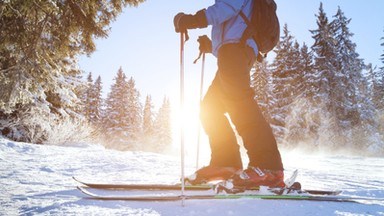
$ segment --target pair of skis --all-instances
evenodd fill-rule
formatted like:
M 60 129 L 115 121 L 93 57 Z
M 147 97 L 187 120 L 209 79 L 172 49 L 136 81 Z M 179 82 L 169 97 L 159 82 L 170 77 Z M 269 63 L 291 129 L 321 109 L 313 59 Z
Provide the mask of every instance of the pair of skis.
M 191 192 L 191 194 L 186 195 L 170 194 L 164 192 L 176 191 L 180 191 L 182 186 L 179 184 L 170 185 L 162 184 L 109 184 L 85 182 L 75 177 L 72 178 L 82 185 L 81 186 L 76 187 L 90 199 L 107 200 L 145 201 L 167 201 L 190 200 L 226 199 L 257 199 L 280 200 L 298 200 L 315 201 L 338 202 L 349 202 L 368 203 L 384 202 L 384 199 L 378 199 L 366 197 L 356 197 L 342 196 L 340 195 L 341 191 L 313 190 L 302 190 L 300 184 L 295 181 L 297 174 L 296 170 L 293 175 L 284 182 L 288 185 L 284 188 L 269 188 L 259 187 L 245 188 L 229 187 L 226 185 L 221 183 L 214 185 L 185 185 L 184 188 L 186 192 Z M 139 191 L 139 194 L 125 195 L 115 195 L 111 192 L 107 195 L 97 192 L 98 190 L 111 191 Z M 140 193 L 140 191 L 147 191 L 156 192 L 149 195 L 144 193 Z M 200 191 L 201 193 L 197 194 L 193 193 Z M 95 193 L 91 191 L 91 190 L 97 191 Z
M 91 188 L 97 189 L 112 190 L 181 190 L 181 184 L 167 184 L 169 185 L 163 184 L 116 184 L 98 183 L 94 183 L 83 181 L 75 177 L 71 177 L 76 181 L 84 186 Z M 206 191 L 214 189 L 219 187 L 223 188 L 226 186 L 220 183 L 219 184 L 191 185 L 185 184 L 185 190 L 190 191 L 202 191 L 206 190 Z M 285 180 L 285 184 L 288 187 L 292 187 L 294 184 L 298 174 L 296 169 L 291 176 Z M 259 190 L 259 187 L 255 187 L 253 188 L 246 188 L 249 190 Z M 225 191 L 228 192 L 230 191 Z

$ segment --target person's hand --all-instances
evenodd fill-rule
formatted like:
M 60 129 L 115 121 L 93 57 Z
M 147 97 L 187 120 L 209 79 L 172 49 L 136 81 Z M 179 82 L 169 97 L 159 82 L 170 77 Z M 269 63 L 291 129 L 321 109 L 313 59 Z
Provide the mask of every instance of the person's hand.
M 178 34 L 180 32 L 184 32 L 188 29 L 203 28 L 207 27 L 207 20 L 205 14 L 205 10 L 200 10 L 194 15 L 189 14 L 179 13 L 175 16 L 173 21 L 174 23 L 175 30 Z
M 202 35 L 201 37 L 200 35 L 197 41 L 199 42 L 199 47 L 200 53 L 212 53 L 212 42 L 208 37 L 207 35 Z
M 187 15 L 181 12 L 177 14 L 174 18 L 174 24 L 175 30 L 177 33 L 181 32 L 185 32 L 186 29 L 185 24 L 182 20 L 182 22 L 180 22 L 182 18 L 183 17 Z

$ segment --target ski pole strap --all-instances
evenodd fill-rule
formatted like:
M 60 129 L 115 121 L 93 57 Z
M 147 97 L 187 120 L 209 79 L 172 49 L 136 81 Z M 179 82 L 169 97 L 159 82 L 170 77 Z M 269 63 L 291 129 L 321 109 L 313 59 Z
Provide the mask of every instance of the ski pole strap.
M 186 29 L 183 33 L 185 37 L 184 43 L 185 42 L 189 40 L 189 38 L 188 32 Z
M 197 64 L 196 63 L 201 57 L 203 53 L 204 52 L 200 52 L 198 57 L 196 57 L 198 58 L 194 60 L 193 64 Z

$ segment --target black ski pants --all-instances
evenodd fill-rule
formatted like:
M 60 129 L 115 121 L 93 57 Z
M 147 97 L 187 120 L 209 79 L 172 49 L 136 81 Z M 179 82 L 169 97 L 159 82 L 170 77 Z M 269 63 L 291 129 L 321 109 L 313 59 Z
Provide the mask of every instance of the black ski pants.
M 265 169 L 278 170 L 283 170 L 282 160 L 273 134 L 270 126 L 266 121 L 261 112 L 254 98 L 254 91 L 250 86 L 250 71 L 255 60 L 255 55 L 252 48 L 237 43 L 223 45 L 220 49 L 218 55 L 218 71 L 201 104 L 201 109 L 200 116 L 203 127 L 209 138 L 211 153 L 211 158 L 210 165 L 215 166 L 228 166 L 242 168 L 242 163 L 239 146 L 234 131 L 231 126 L 230 122 L 231 120 L 236 130 L 242 139 L 249 158 L 249 165 Z M 226 113 L 231 118 L 228 120 Z

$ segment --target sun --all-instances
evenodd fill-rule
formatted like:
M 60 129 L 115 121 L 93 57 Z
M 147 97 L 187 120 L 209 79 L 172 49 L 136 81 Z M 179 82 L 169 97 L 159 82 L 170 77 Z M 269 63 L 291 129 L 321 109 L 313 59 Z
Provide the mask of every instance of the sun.
M 181 143 L 181 130 L 183 130 L 184 138 L 184 145 L 186 162 L 191 164 L 196 163 L 196 166 L 199 167 L 206 165 L 210 155 L 210 150 L 207 137 L 201 125 L 199 116 L 200 108 L 200 97 L 199 92 L 193 91 L 186 91 L 185 94 L 184 106 L 180 109 L 181 103 L 176 104 L 174 103 L 172 107 L 172 117 L 173 139 L 173 144 L 175 148 L 180 149 Z

